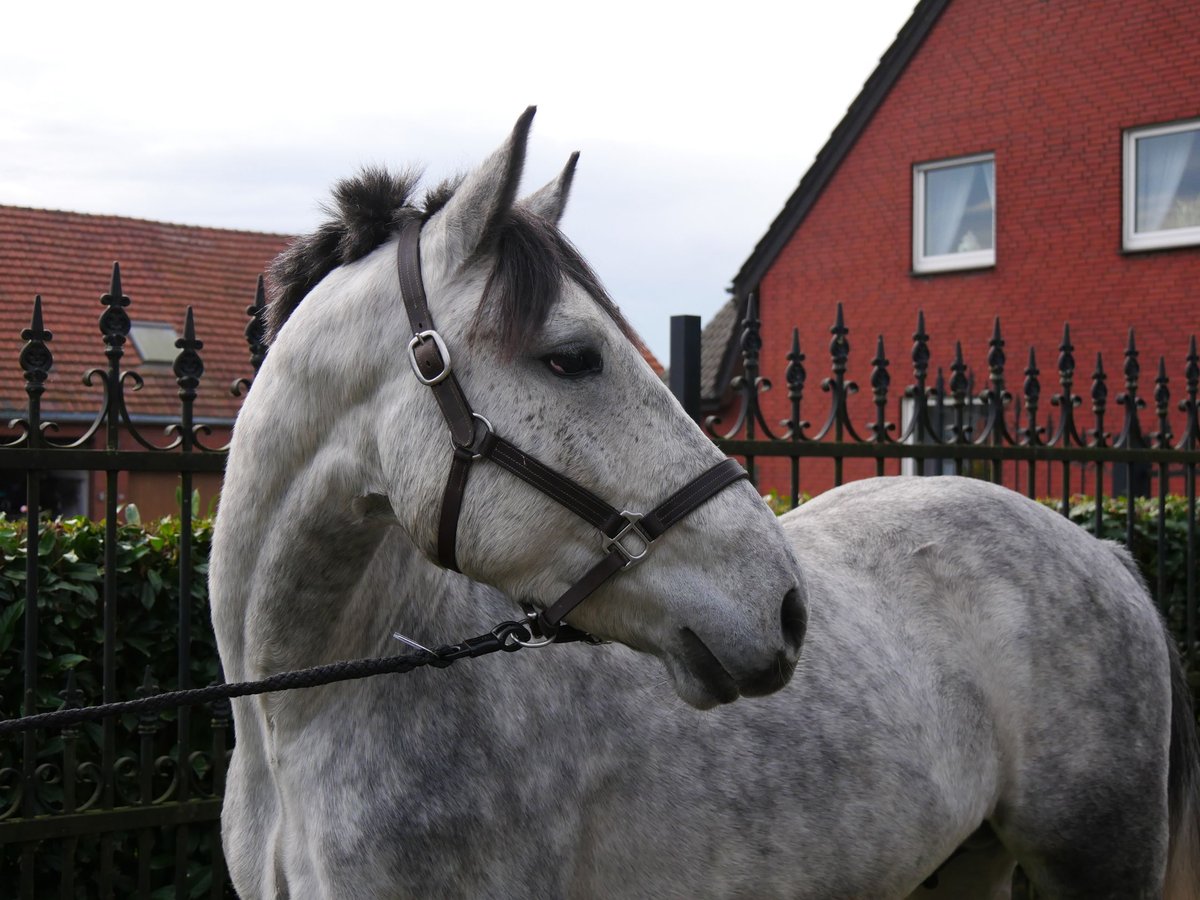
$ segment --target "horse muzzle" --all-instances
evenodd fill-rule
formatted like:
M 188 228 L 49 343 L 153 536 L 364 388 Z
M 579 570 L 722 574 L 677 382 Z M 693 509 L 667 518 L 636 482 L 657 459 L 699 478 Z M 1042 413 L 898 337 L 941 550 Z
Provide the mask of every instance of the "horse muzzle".
M 800 590 L 794 586 L 786 593 L 780 608 L 780 638 L 773 645 L 753 653 L 747 652 L 728 639 L 707 641 L 690 627 L 680 628 L 673 653 L 668 654 L 667 665 L 680 697 L 699 709 L 732 702 L 740 697 L 755 697 L 769 695 L 785 686 L 795 670 L 807 626 L 807 615 Z

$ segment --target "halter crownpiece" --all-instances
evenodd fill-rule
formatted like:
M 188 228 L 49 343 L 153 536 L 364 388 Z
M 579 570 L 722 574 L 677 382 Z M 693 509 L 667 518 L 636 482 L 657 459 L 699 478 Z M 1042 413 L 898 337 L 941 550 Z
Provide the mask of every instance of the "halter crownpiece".
M 644 560 L 661 534 L 725 488 L 748 475 L 736 460 L 724 459 L 681 488 L 647 514 L 617 510 L 588 489 L 535 459 L 495 433 L 489 421 L 471 408 L 454 373 L 450 350 L 434 327 L 423 285 L 420 260 L 420 220 L 409 221 L 401 228 L 397 252 L 397 265 L 402 297 L 414 335 L 408 345 L 409 361 L 418 380 L 431 389 L 450 429 L 453 453 L 439 518 L 436 556 L 442 566 L 459 572 L 456 554 L 457 528 L 469 473 L 474 462 L 486 458 L 523 480 L 601 531 L 604 556 L 532 622 L 546 639 L 552 640 L 566 616 L 615 574 Z

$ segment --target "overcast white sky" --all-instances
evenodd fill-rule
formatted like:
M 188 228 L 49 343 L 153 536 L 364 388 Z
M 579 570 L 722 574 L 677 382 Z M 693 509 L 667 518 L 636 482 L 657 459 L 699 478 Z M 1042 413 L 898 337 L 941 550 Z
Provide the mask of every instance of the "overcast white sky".
M 0 58 L 0 203 L 119 214 L 186 223 L 295 233 L 313 228 L 330 184 L 365 163 L 423 164 L 430 181 L 470 167 L 502 140 L 525 105 L 539 105 L 525 178 L 530 191 L 554 176 L 573 149 L 583 153 L 563 229 L 584 252 L 656 354 L 666 361 L 671 314 L 711 315 L 725 298 L 727 287 L 910 14 L 916 0 L 666 3 L 608 0 L 588 5 L 532 0 L 366 4 L 361 2 L 117 3 L 23 3 L 6 6 Z

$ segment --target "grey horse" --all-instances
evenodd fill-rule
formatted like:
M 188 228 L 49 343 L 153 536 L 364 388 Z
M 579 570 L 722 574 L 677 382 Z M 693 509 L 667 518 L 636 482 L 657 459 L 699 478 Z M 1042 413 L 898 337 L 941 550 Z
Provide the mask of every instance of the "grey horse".
M 1128 556 L 1040 506 L 990 483 L 944 478 L 870 480 L 829 492 L 777 521 L 744 480 L 721 493 L 656 542 L 644 564 L 620 573 L 568 618 L 611 645 L 550 647 L 406 674 L 234 702 L 237 741 L 226 790 L 222 837 L 233 881 L 242 898 L 532 897 L 537 898 L 1004 898 L 1018 862 L 1044 898 L 1200 897 L 1200 755 L 1177 655 Z M 431 306 L 466 394 L 500 434 L 614 503 L 645 510 L 721 457 L 645 364 L 599 281 L 557 229 L 574 168 L 525 200 L 516 199 L 531 110 L 502 147 L 463 181 L 437 187 L 417 206 L 413 180 L 373 170 L 339 185 L 330 221 L 275 264 L 271 350 L 236 424 L 211 561 L 213 617 L 226 676 L 238 680 L 332 660 L 400 652 L 393 630 L 431 645 L 477 633 L 515 614 L 517 600 L 543 609 L 596 559 L 598 535 L 541 494 L 487 462 L 474 466 L 458 528 L 460 575 L 436 564 L 436 520 L 451 450 L 440 411 L 405 359 L 411 333 L 398 296 L 395 227 L 421 216 L 421 266 Z

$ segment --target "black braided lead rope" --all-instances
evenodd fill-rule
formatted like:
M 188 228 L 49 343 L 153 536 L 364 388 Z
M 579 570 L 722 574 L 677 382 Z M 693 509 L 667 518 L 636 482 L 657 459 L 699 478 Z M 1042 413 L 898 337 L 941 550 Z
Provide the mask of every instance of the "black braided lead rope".
M 526 623 L 505 621 L 486 634 L 427 651 L 388 657 L 349 660 L 281 673 L 256 681 L 217 684 L 202 688 L 168 692 L 133 700 L 116 702 L 91 707 L 66 709 L 19 718 L 0 720 L 0 736 L 37 729 L 64 728 L 82 723 L 130 713 L 147 714 L 181 706 L 194 706 L 232 698 L 286 690 L 301 689 L 384 674 L 405 673 L 424 666 L 444 668 L 461 659 L 479 657 L 500 651 L 515 652 L 537 638 Z M 567 633 L 555 634 L 554 643 L 595 640 L 585 633 L 568 628 Z

